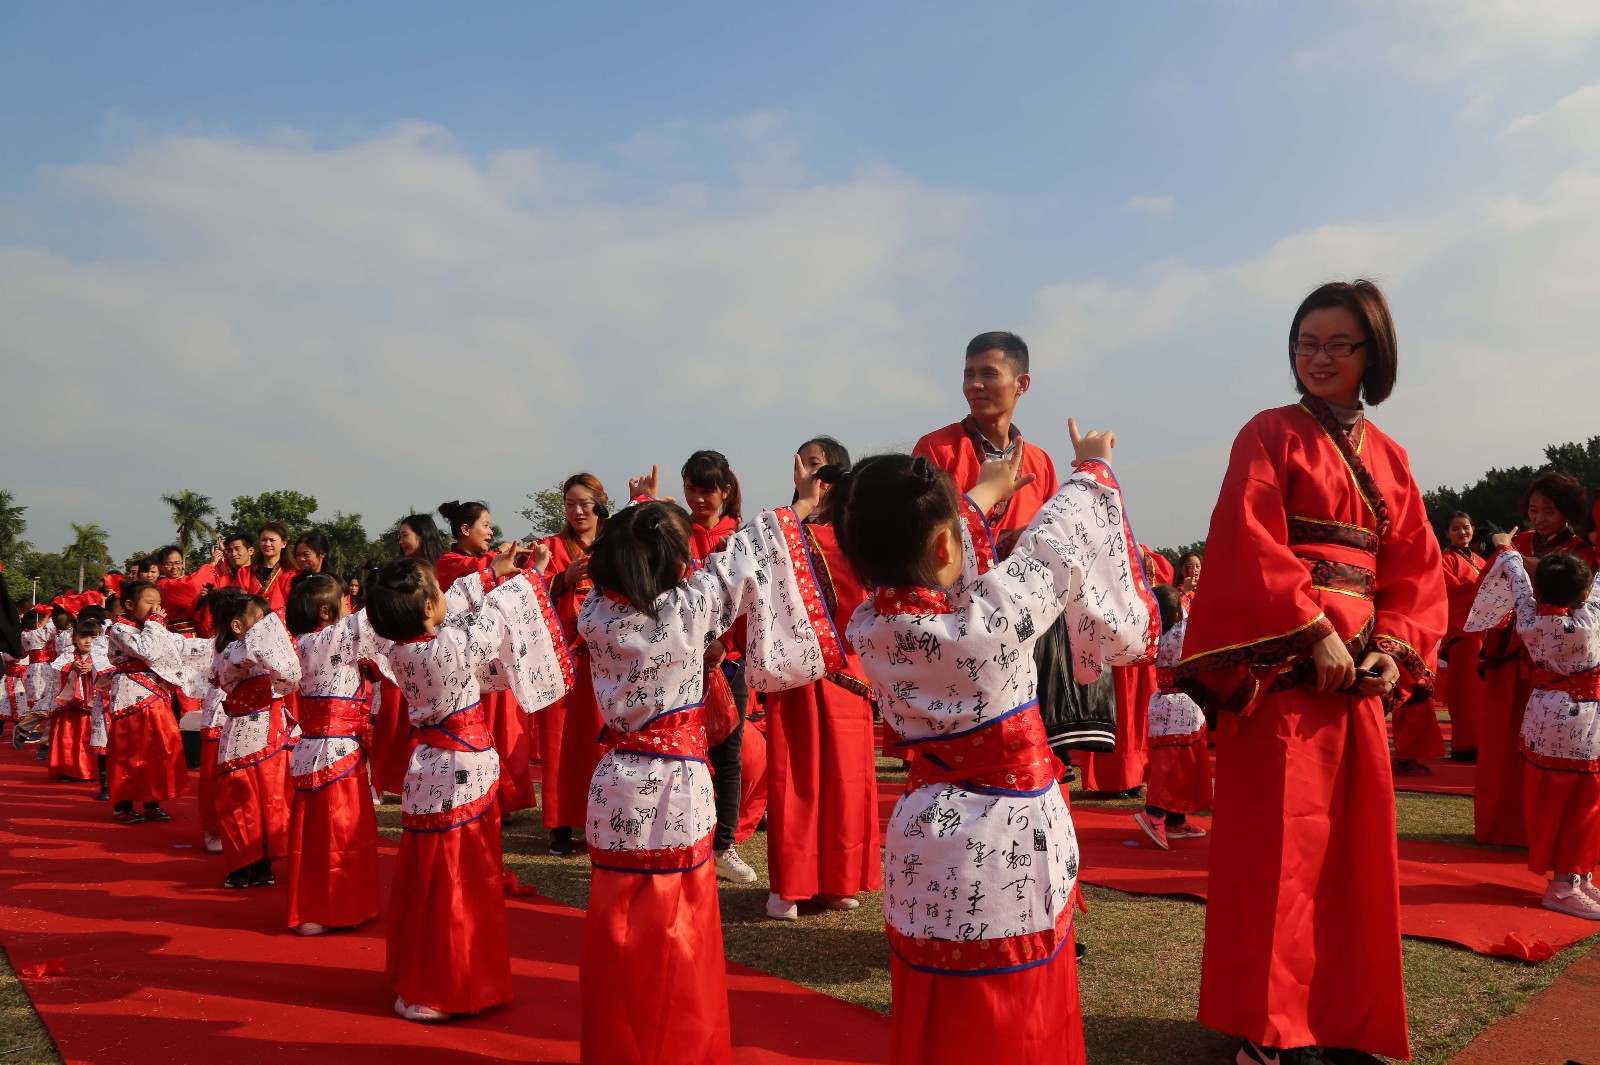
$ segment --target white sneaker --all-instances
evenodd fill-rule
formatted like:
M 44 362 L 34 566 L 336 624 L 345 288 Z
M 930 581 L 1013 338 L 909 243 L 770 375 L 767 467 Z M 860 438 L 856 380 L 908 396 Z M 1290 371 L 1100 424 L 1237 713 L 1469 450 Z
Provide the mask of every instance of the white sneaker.
M 324 934 L 330 930 L 327 927 L 313 922 L 305 922 L 295 927 L 293 930 L 296 934 L 303 936 L 314 936 Z
M 1596 901 L 1600 901 L 1600 884 L 1595 884 L 1593 872 L 1583 875 L 1579 884 L 1580 890 Z
M 793 921 L 798 919 L 798 909 L 797 902 L 784 899 L 776 893 L 770 893 L 766 905 L 766 916 L 771 919 L 785 921 Z
M 1576 875 L 1553 878 L 1543 897 L 1542 904 L 1547 909 L 1588 920 L 1600 921 L 1600 899 L 1593 898 L 1583 890 L 1583 878 Z
M 448 1020 L 449 1015 L 443 1012 L 421 1004 L 406 1004 L 402 998 L 397 997 L 395 1004 L 395 1012 L 404 1019 L 424 1023 L 433 1023 Z
M 819 895 L 813 900 L 819 905 L 828 910 L 841 911 L 852 911 L 859 908 L 860 903 L 855 896 Z
M 219 854 L 223 852 L 222 842 L 219 834 L 211 833 L 206 833 L 204 837 L 204 848 L 207 853 L 214 854 Z
M 718 878 L 737 883 L 751 883 L 757 879 L 757 874 L 737 853 L 733 847 L 729 847 L 727 850 L 716 856 L 716 874 Z

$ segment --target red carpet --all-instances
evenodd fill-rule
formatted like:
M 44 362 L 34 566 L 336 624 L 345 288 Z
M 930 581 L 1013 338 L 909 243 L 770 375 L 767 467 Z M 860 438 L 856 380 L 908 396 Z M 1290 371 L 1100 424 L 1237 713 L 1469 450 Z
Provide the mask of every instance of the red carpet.
M 115 826 L 87 785 L 47 785 L 42 769 L 7 747 L 0 757 L 5 822 L 0 829 L 0 937 L 19 972 L 34 966 L 62 971 L 23 980 L 67 1062 L 113 1065 L 134 1061 L 219 1061 L 231 1063 L 338 1060 L 345 1063 L 576 1062 L 578 1046 L 577 962 L 582 912 L 539 898 L 507 899 L 516 1002 L 478 1017 L 430 1027 L 395 1018 L 383 975 L 384 949 L 381 920 L 354 932 L 307 939 L 285 932 L 283 887 L 234 892 L 222 889 L 220 859 L 200 851 L 192 798 L 168 804 L 175 820 L 166 824 Z M 888 1048 L 888 1018 L 746 968 L 729 965 L 734 1061 L 751 1065 L 810 1062 L 865 1063 L 885 1061 Z

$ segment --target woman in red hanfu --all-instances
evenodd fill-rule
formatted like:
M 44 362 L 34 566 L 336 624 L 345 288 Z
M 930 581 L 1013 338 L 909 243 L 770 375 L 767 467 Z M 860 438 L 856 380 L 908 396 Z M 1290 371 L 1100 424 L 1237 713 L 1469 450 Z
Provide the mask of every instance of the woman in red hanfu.
M 599 740 L 602 724 L 588 664 L 588 651 L 577 631 L 577 616 L 593 586 L 588 576 L 589 549 L 605 525 L 606 497 L 602 483 L 590 473 L 578 473 L 563 483 L 563 499 L 566 521 L 562 531 L 541 541 L 551 551 L 550 592 L 574 661 L 574 683 L 571 691 L 560 701 L 542 710 L 537 719 L 541 765 L 542 820 L 549 833 L 551 853 L 566 855 L 576 852 L 572 831 L 584 825 L 591 778 L 604 750 Z
M 377 681 L 379 689 L 379 708 L 373 724 L 370 752 L 372 781 L 378 801 L 386 794 L 400 795 L 409 760 L 416 741 L 403 697 L 398 686 L 380 672 Z M 437 526 L 430 515 L 413 513 L 402 518 L 398 524 L 398 546 L 402 558 L 421 558 L 432 566 L 445 552 L 446 548 Z
M 880 890 L 882 882 L 874 750 L 873 710 L 860 660 L 846 643 L 845 668 L 812 685 L 767 695 L 768 759 L 768 917 L 781 920 L 797 919 L 799 902 L 813 899 L 825 909 L 855 909 L 859 892 Z M 803 527 L 809 563 L 834 623 L 841 631 L 865 599 L 866 591 L 844 558 L 828 513 L 828 489 L 823 485 L 821 508 Z M 830 437 L 817 437 L 798 451 L 807 474 L 836 479 L 851 467 L 847 449 Z
M 1527 846 L 1528 837 L 1524 813 L 1525 764 L 1520 752 L 1521 723 L 1533 686 L 1533 667 L 1515 630 L 1506 623 L 1484 633 L 1481 653 L 1483 692 L 1478 728 L 1479 750 L 1475 787 L 1475 839 L 1482 845 Z M 1535 478 L 1524 492 L 1518 509 L 1532 527 L 1513 536 L 1512 548 L 1530 562 L 1556 552 L 1573 553 L 1593 566 L 1595 550 L 1573 530 L 1589 510 L 1588 493 L 1574 477 L 1549 470 Z
M 1441 646 L 1440 659 L 1445 668 L 1442 678 L 1441 693 L 1449 713 L 1451 724 L 1450 757 L 1455 761 L 1476 762 L 1478 750 L 1478 726 L 1484 697 L 1483 680 L 1477 669 L 1483 641 L 1482 632 L 1467 633 L 1463 628 L 1487 562 L 1470 548 L 1476 530 L 1469 514 L 1457 510 L 1449 518 L 1443 555 L 1443 569 L 1448 609 L 1448 631 Z
M 1439 550 L 1404 451 L 1366 419 L 1360 401 L 1375 405 L 1389 396 L 1397 373 L 1397 347 L 1388 305 L 1375 284 L 1364 281 L 1323 284 L 1300 304 L 1289 332 L 1290 363 L 1302 402 L 1257 414 L 1237 436 L 1207 537 L 1206 578 L 1195 597 L 1177 680 L 1219 722 L 1207 920 L 1199 1009 L 1200 1022 L 1246 1040 L 1236 1056 L 1240 1064 L 1321 1062 L 1319 1047 L 1347 1048 L 1404 1059 L 1410 1056 L 1402 975 L 1395 806 L 1384 711 L 1433 686 L 1426 657 L 1447 628 Z
M 535 808 L 538 800 L 533 788 L 529 734 L 533 726 L 526 720 L 511 691 L 485 691 L 484 706 L 500 763 L 497 799 L 502 817 L 519 810 Z M 490 510 L 485 503 L 451 501 L 438 507 L 454 540 L 451 550 L 438 558 L 434 564 L 440 586 L 447 589 L 467 573 L 487 571 L 509 544 L 491 550 L 494 532 Z

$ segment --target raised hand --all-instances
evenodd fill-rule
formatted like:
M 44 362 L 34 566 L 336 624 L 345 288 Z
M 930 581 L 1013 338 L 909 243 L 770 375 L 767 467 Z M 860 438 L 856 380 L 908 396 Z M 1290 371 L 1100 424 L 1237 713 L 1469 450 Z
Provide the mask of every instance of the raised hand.
M 798 452 L 794 457 L 793 470 L 793 482 L 797 496 L 796 507 L 798 512 L 802 504 L 806 505 L 802 517 L 819 506 L 824 487 L 821 481 L 807 471 Z
M 1104 431 L 1091 429 L 1085 434 L 1080 434 L 1074 418 L 1069 418 L 1068 429 L 1075 456 L 1074 466 L 1093 459 L 1098 459 L 1110 464 L 1116 440 L 1114 431 Z
M 543 572 L 547 569 L 552 556 L 550 548 L 542 542 L 535 542 L 528 553 L 533 569 Z M 584 556 L 585 570 L 588 556 Z
M 658 492 L 659 482 L 659 465 L 653 465 L 651 472 L 648 476 L 629 479 L 629 498 L 645 495 L 655 498 L 659 498 Z
M 492 570 L 496 576 L 503 578 L 509 576 L 517 570 L 517 553 L 518 541 L 512 541 L 506 544 L 502 544 L 491 565 Z
M 1492 544 L 1497 548 L 1511 548 L 1513 544 L 1514 539 L 1518 532 L 1519 527 L 1514 527 L 1509 533 L 1498 533 L 1492 534 L 1491 539 Z

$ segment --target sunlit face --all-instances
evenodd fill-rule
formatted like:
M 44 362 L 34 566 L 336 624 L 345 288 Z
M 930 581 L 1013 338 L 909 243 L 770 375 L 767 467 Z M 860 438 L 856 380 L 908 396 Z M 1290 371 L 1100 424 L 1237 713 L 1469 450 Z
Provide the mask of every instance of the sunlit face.
M 181 552 L 173 551 L 163 556 L 159 561 L 159 568 L 161 577 L 168 578 L 182 577 L 184 570 L 184 560 Z
M 718 487 L 706 488 L 684 482 L 683 492 L 694 523 L 707 528 L 714 524 L 728 495 L 726 491 Z
M 73 645 L 76 652 L 80 655 L 87 655 L 91 652 L 93 638 L 87 635 L 81 636 L 73 636 Z
M 321 572 L 325 556 L 317 552 L 306 543 L 299 543 L 294 550 L 294 564 L 297 569 L 308 572 Z
M 135 569 L 135 578 L 141 580 L 154 581 L 158 579 L 160 575 L 160 570 L 159 566 L 146 566 Z
M 1294 358 L 1296 374 L 1307 393 L 1339 406 L 1354 407 L 1359 404 L 1361 381 L 1369 363 L 1368 337 L 1358 317 L 1346 307 L 1330 307 L 1309 311 L 1301 321 L 1296 338 L 1298 343 L 1320 345 L 1308 358 L 1297 353 Z M 1334 358 L 1321 345 L 1334 343 L 1362 344 L 1345 358 Z
M 1189 556 L 1184 560 L 1181 575 L 1185 579 L 1197 579 L 1200 575 L 1202 567 L 1202 559 L 1198 556 Z
M 1453 547 L 1465 549 L 1471 544 L 1475 529 L 1470 518 L 1462 516 L 1452 518 L 1447 527 L 1447 538 Z
M 457 529 L 457 542 L 463 550 L 470 554 L 482 554 L 488 550 L 493 540 L 493 525 L 491 513 L 486 509 L 470 526 L 464 526 Z
M 593 536 L 598 527 L 597 499 L 594 494 L 582 485 L 574 485 L 564 495 L 564 511 L 567 522 L 580 539 L 586 540 Z
M 418 556 L 422 550 L 423 539 L 410 527 L 402 524 L 399 531 L 398 543 L 402 557 L 410 558 Z
M 265 530 L 259 534 L 256 547 L 257 551 L 261 558 L 262 564 L 269 569 L 279 565 L 283 551 L 287 545 L 285 539 L 273 530 Z
M 1030 374 L 1018 374 L 1012 361 L 999 349 L 992 349 L 967 357 L 963 373 L 963 393 L 973 417 L 986 420 L 1013 413 L 1019 397 L 1031 386 Z
M 249 567 L 253 563 L 254 549 L 242 539 L 234 539 L 224 545 L 224 556 L 229 565 L 236 570 L 242 570 Z
M 1530 526 L 1543 537 L 1550 537 L 1559 533 L 1568 526 L 1567 519 L 1547 496 L 1539 492 L 1534 492 L 1529 497 L 1526 516 Z
M 154 588 L 148 588 L 141 591 L 136 601 L 127 605 L 126 615 L 127 619 L 135 624 L 141 624 L 153 614 L 159 613 L 161 602 L 160 591 Z
M 809 475 L 815 475 L 816 471 L 827 464 L 827 458 L 821 446 L 814 443 L 810 443 L 800 450 L 799 455 L 803 469 Z

